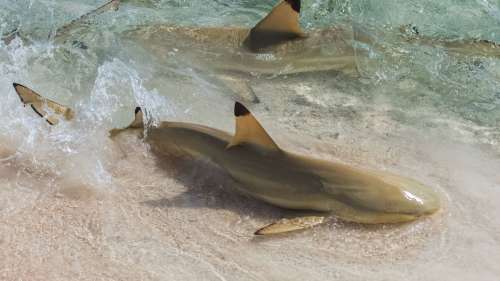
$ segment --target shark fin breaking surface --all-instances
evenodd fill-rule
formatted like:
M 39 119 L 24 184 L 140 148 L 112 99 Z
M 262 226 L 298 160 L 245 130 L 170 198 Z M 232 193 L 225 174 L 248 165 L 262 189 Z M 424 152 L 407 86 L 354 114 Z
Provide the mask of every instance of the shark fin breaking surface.
M 227 148 L 243 144 L 250 144 L 257 145 L 266 149 L 273 150 L 279 150 L 279 148 L 261 125 L 247 108 L 237 101 L 235 104 L 234 112 L 236 119 L 236 125 L 235 134 L 232 139 Z
M 144 118 L 142 109 L 140 107 L 136 107 L 134 113 L 134 120 L 129 126 L 129 128 L 143 128 L 144 126 Z
M 110 138 L 113 138 L 122 132 L 127 130 L 130 129 L 143 129 L 144 127 L 144 115 L 142 110 L 141 107 L 136 107 L 134 113 L 134 119 L 129 126 L 128 126 L 124 128 L 116 128 L 109 131 Z
M 300 11 L 300 0 L 284 0 L 274 7 L 272 11 L 253 28 L 251 30 L 244 43 L 252 50 L 258 50 L 291 40 L 306 37 L 301 29 L 299 21 Z

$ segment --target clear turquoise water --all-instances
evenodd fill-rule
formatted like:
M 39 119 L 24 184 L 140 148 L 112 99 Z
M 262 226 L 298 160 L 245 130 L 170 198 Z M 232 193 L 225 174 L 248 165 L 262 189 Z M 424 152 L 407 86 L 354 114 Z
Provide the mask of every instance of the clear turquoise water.
M 122 32 L 143 24 L 164 23 L 191 26 L 252 26 L 272 8 L 276 1 L 124 1 L 119 11 L 103 14 L 73 36 L 90 47 L 82 49 L 55 43 L 49 36 L 63 24 L 103 3 L 99 1 L 0 1 L 0 34 L 17 28 L 29 41 L 15 40 L 8 46 L 0 42 L 0 222 L 0 279 L 81 280 L 107 279 L 112 280 L 362 280 L 495 280 L 500 273 L 495 261 L 500 260 L 500 226 L 498 201 L 500 193 L 500 58 L 452 55 L 441 47 L 406 43 L 398 35 L 400 25 L 414 24 L 425 37 L 457 39 L 477 38 L 500 42 L 500 0 L 434 1 L 346 1 L 304 0 L 301 21 L 303 28 L 320 28 L 334 25 L 358 27 L 390 51 L 382 53 L 372 49 L 369 57 L 359 57 L 362 78 L 353 78 L 331 72 L 255 78 L 251 86 L 262 102 L 250 107 L 283 148 L 367 168 L 383 169 L 415 178 L 437 189 L 443 196 L 443 211 L 434 217 L 403 226 L 364 227 L 333 221 L 322 227 L 293 235 L 270 239 L 255 239 L 251 235 L 256 228 L 290 213 L 260 203 L 231 192 L 231 181 L 219 171 L 201 163 L 189 164 L 170 159 L 159 165 L 141 142 L 130 139 L 117 144 L 108 140 L 106 130 L 127 123 L 137 103 L 148 108 L 153 121 L 169 119 L 201 123 L 231 131 L 233 95 L 210 78 L 210 73 L 197 71 L 194 63 L 178 55 L 165 62 L 122 38 Z M 21 106 L 11 83 L 20 82 L 55 100 L 73 107 L 78 113 L 76 121 L 52 128 Z

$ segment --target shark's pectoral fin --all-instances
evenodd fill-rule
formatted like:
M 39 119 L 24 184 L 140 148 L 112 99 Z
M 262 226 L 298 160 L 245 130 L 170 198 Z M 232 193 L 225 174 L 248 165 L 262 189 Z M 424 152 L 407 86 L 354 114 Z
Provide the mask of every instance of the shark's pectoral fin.
M 74 113 L 71 109 L 67 107 L 45 98 L 41 96 L 37 93 L 30 89 L 22 85 L 16 83 L 12 83 L 15 89 L 20 98 L 21 102 L 25 105 L 29 105 L 39 116 L 43 118 L 51 125 L 56 125 L 59 121 L 62 118 L 66 120 L 70 120 L 74 117 Z
M 276 143 L 272 139 L 261 125 L 250 112 L 247 108 L 237 101 L 235 104 L 234 112 L 236 119 L 236 127 L 235 134 L 226 148 L 230 148 L 234 146 L 245 144 L 255 145 L 264 149 L 274 151 L 278 151 L 280 150 Z
M 241 79 L 237 77 L 226 75 L 217 75 L 216 77 L 230 90 L 234 93 L 236 93 L 236 98 L 244 102 L 259 103 L 261 102 L 254 92 L 247 80 Z
M 143 129 L 144 127 L 144 115 L 142 110 L 140 107 L 136 107 L 134 114 L 134 119 L 130 125 L 124 128 L 116 128 L 109 131 L 109 135 L 111 139 L 115 137 L 121 133 L 130 129 Z
M 254 235 L 268 235 L 284 233 L 294 231 L 311 228 L 317 225 L 321 224 L 325 221 L 325 217 L 321 216 L 307 216 L 305 217 L 300 217 L 289 219 L 282 219 L 278 221 L 268 225 L 256 231 Z
M 253 28 L 251 30 L 248 36 L 245 40 L 245 45 L 253 50 L 257 50 L 290 40 L 300 38 L 305 36 L 300 27 L 299 18 L 301 2 L 300 0 L 283 0 L 263 19 Z

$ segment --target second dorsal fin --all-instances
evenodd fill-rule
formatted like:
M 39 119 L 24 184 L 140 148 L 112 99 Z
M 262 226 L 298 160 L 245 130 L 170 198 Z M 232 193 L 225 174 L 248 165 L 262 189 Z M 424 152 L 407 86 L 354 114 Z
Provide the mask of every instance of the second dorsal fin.
M 263 148 L 271 150 L 279 150 L 279 147 L 277 145 L 267 133 L 265 130 L 245 106 L 238 102 L 236 102 L 235 105 L 234 112 L 236 119 L 236 127 L 235 134 L 232 139 L 227 148 L 243 144 L 249 144 L 256 145 Z
M 305 36 L 301 29 L 299 20 L 301 1 L 299 0 L 282 0 L 278 5 L 274 7 L 272 11 L 253 28 L 251 30 L 245 42 L 245 44 L 253 50 L 265 48 L 282 42 L 299 38 Z

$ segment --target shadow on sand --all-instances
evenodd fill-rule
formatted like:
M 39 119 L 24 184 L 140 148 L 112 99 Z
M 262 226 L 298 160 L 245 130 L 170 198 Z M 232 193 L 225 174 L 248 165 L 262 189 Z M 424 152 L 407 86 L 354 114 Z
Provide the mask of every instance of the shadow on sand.
M 189 190 L 170 198 L 164 198 L 156 200 L 149 200 L 141 203 L 150 207 L 161 208 L 191 208 L 200 209 L 204 208 L 229 210 L 241 217 L 247 217 L 256 218 L 263 222 L 262 226 L 269 223 L 276 221 L 282 218 L 291 218 L 306 215 L 325 215 L 325 213 L 306 211 L 292 210 L 276 207 L 248 196 L 238 193 L 234 187 L 237 183 L 221 168 L 215 165 L 209 161 L 177 156 L 161 156 L 154 154 L 156 165 L 167 177 L 171 177 L 178 181 Z M 362 231 L 375 231 L 379 229 L 396 228 L 401 224 L 379 225 L 367 225 L 345 222 L 337 220 L 334 216 L 329 216 L 327 222 L 320 227 L 328 227 L 335 223 L 335 227 L 339 227 Z M 308 230 L 306 230 L 283 234 L 268 236 L 257 236 L 251 240 L 255 242 L 264 241 L 270 237 L 284 237 L 284 235 L 296 235 Z

